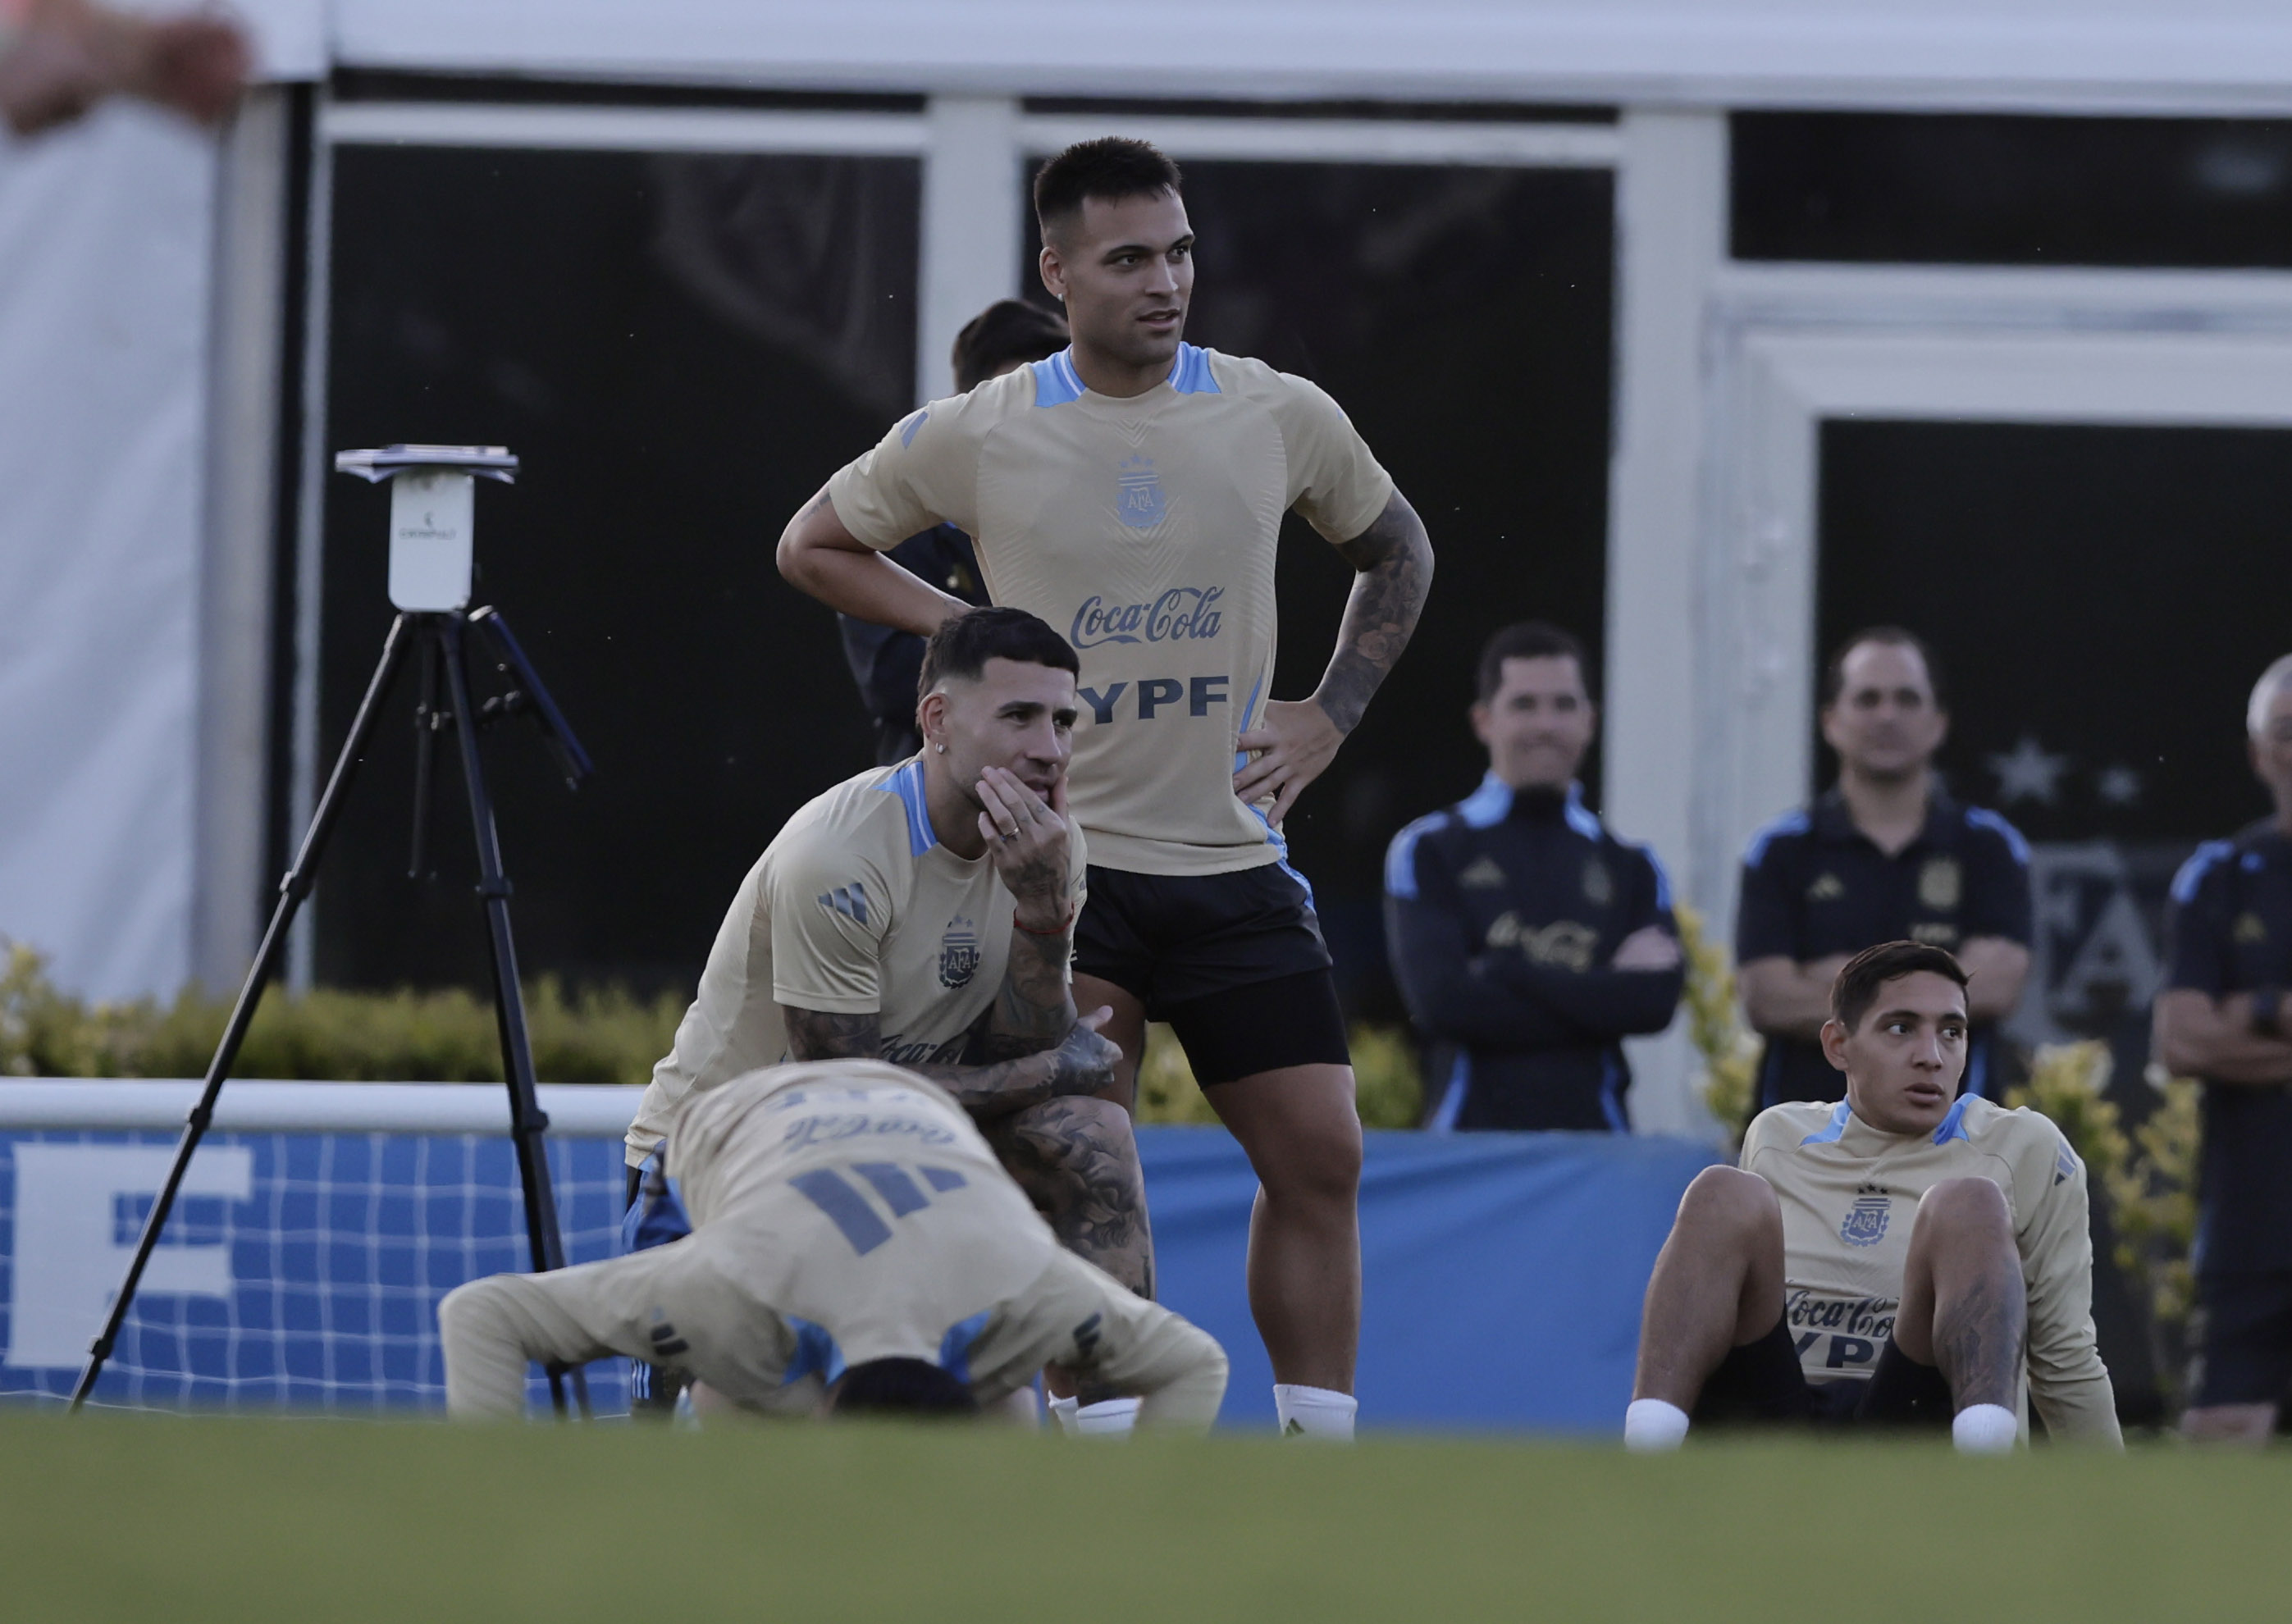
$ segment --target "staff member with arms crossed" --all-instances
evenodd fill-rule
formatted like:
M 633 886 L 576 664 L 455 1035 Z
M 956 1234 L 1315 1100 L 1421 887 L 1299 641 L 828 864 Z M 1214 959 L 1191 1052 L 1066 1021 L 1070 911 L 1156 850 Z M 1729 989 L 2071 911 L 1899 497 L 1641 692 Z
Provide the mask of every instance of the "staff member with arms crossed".
M 2018 1003 L 2029 969 L 2033 912 L 2026 842 L 2000 815 L 1952 800 L 1932 767 L 1949 729 L 1935 665 L 1923 640 L 1901 628 L 1878 627 L 1855 634 L 1828 665 L 1820 710 L 1823 737 L 1840 758 L 1838 784 L 1808 808 L 1780 817 L 1754 837 L 1744 859 L 1735 935 L 1741 994 L 1749 1024 L 1767 1039 L 1755 1095 L 1760 1108 L 1791 1100 L 1838 1101 L 1844 1083 L 1819 1043 L 1832 982 L 1850 955 L 1877 943 L 1904 938 L 1949 949 L 1967 969 L 1970 1029 L 1965 1091 L 1984 1097 L 1990 1091 L 1996 1026 Z
M 2248 707 L 2248 759 L 2275 802 L 2275 813 L 2232 838 L 2202 845 L 2175 877 L 2170 896 L 2167 982 L 2154 1006 L 2154 1050 L 2166 1067 L 2204 1081 L 2197 1265 L 2200 1344 L 2183 1428 L 2191 1438 L 2263 1443 L 2274 1432 L 2292 1373 L 2292 1010 L 2285 995 L 2292 985 L 2292 655 L 2271 664 L 2252 692 Z
M 1500 630 L 1483 649 L 1472 723 L 1490 757 L 1487 778 L 1470 798 L 1406 826 L 1391 844 L 1386 868 L 1386 936 L 1395 976 L 1417 1029 L 1436 1042 L 1431 1129 L 1629 1130 L 1623 1035 L 1660 1031 L 1671 1021 L 1684 980 L 1666 876 L 1648 849 L 1618 840 L 1583 804 L 1576 775 L 1597 726 L 1579 643 L 1562 629 L 1531 621 Z

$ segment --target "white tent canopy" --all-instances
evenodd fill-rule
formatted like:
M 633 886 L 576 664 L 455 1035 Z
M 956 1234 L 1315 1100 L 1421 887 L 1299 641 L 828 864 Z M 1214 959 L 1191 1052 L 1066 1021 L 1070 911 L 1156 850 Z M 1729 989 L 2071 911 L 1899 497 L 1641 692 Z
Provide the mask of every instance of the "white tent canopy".
M 1192 0 L 1149 11 L 1087 0 L 262 0 L 251 5 L 270 71 L 283 77 L 315 77 L 329 66 L 864 88 L 1142 96 L 1353 97 L 1735 105 L 2027 106 L 2259 110 L 2292 107 L 2292 11 L 2268 0 L 1961 0 L 1912 4 L 1901 0 L 1449 0 L 1406 6 L 1388 0 Z

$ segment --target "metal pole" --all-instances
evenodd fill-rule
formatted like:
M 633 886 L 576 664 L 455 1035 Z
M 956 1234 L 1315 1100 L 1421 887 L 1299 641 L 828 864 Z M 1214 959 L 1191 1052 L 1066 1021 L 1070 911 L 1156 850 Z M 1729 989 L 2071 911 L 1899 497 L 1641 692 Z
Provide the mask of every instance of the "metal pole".
M 284 953 L 291 926 L 313 882 L 315 872 L 409 640 L 408 615 L 395 618 L 378 663 L 292 866 L 282 881 L 278 901 L 207 1072 L 201 1096 L 190 1112 L 170 1170 L 142 1229 L 135 1252 L 101 1333 L 91 1345 L 90 1358 L 75 1387 L 69 1408 L 76 1412 L 85 1404 L 111 1353 L 192 1158 L 209 1127 L 222 1085 L 240 1049 L 263 993 Z
M 499 1036 L 511 1108 L 511 1132 L 520 1168 L 531 1258 L 536 1273 L 562 1268 L 564 1260 L 543 1137 L 549 1121 L 539 1106 L 508 907 L 511 887 L 503 871 L 496 828 L 478 748 L 478 714 L 472 702 L 465 661 L 465 618 L 458 612 L 436 617 L 480 867 L 479 892 L 483 900 L 491 945 L 491 962 Z M 582 1414 L 589 1413 L 585 1381 L 581 1371 L 553 1366 L 548 1371 L 553 1403 L 561 1415 L 566 1409 L 564 1378 L 569 1373 Z

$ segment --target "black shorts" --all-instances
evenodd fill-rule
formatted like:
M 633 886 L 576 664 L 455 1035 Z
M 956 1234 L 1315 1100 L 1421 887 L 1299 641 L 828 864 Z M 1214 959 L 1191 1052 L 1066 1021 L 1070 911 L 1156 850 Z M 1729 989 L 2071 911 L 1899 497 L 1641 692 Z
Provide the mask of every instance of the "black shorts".
M 2292 1271 L 2258 1271 L 2207 1274 L 2199 1280 L 2197 1323 L 2191 1328 L 2199 1351 L 2191 1384 L 2195 1406 L 2282 1403 L 2292 1382 Z
M 1349 1052 L 1328 953 L 1305 885 L 1281 864 L 1252 869 L 1210 876 L 1163 876 L 1090 866 L 1088 902 L 1075 929 L 1075 970 L 1119 985 L 1142 1001 L 1149 1019 L 1170 1023 L 1183 1045 L 1198 1081 L 1207 1086 L 1291 1065 L 1349 1063 Z
M 1772 1331 L 1755 1342 L 1732 1348 L 1705 1385 L 1693 1413 L 1697 1424 L 1808 1423 L 1818 1425 L 1949 1427 L 1954 1417 L 1953 1397 L 1939 1369 L 1916 1363 L 1889 1339 L 1868 1379 L 1817 1383 L 1807 1380 L 1787 1322 L 1780 1319 Z

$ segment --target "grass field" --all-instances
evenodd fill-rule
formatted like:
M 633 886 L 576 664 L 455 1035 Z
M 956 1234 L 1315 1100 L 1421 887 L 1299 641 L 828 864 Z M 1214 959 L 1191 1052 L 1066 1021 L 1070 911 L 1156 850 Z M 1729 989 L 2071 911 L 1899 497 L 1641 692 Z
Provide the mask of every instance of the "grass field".
M 2292 1615 L 2292 1455 L 2228 1456 L 2153 1445 L 2122 1459 L 2056 1453 L 1967 1463 L 1933 1445 L 1709 1443 L 1662 1460 L 1555 1443 L 1374 1439 L 1351 1450 L 1245 1439 L 1087 1445 L 1011 1433 L 809 1427 L 686 1435 L 623 1426 L 455 1430 L 439 1424 L 0 1416 L 0 1617 L 25 1620 L 2280 1620 Z

